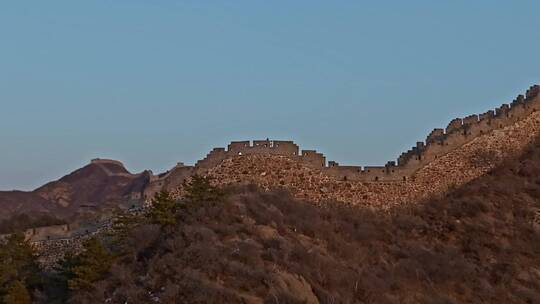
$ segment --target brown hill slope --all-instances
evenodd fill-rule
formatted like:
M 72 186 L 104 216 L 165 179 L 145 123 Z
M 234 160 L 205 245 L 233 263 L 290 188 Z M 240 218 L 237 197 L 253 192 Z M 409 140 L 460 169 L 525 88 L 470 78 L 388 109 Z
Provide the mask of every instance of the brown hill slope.
M 520 157 L 507 161 L 494 170 L 452 191 L 446 196 L 384 212 L 338 203 L 329 203 L 319 207 L 314 204 L 296 201 L 283 192 L 259 192 L 252 188 L 237 188 L 230 197 L 219 203 L 205 203 L 185 209 L 180 213 L 181 221 L 174 229 L 162 231 L 153 225 L 143 226 L 132 232 L 132 251 L 113 267 L 108 278 L 98 283 L 94 292 L 75 295 L 74 301 L 82 303 L 104 302 L 108 297 L 115 303 L 145 303 L 150 301 L 198 303 L 540 303 L 540 142 L 536 142 Z
M 35 213 L 43 213 L 50 212 L 54 207 L 49 201 L 43 198 L 37 194 L 33 192 L 15 191 L 0 191 L 0 219 L 5 218 L 12 215 L 20 213 L 30 212 Z
M 102 161 L 103 163 L 92 163 L 67 175 L 56 181 L 47 184 L 33 191 L 28 192 L 16 191 L 8 191 L 0 192 L 0 220 L 16 214 L 28 214 L 34 216 L 43 213 L 51 214 L 59 218 L 67 218 L 82 213 L 92 213 L 103 209 L 129 206 L 132 201 L 137 201 L 150 178 L 150 173 L 132 174 L 127 171 L 121 163 L 110 161 Z

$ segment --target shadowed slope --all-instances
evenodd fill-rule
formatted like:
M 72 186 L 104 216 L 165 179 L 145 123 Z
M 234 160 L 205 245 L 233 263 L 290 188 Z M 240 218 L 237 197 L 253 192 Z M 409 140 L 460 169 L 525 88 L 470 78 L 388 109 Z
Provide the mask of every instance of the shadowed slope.
M 75 295 L 75 300 L 82 303 L 101 302 L 110 297 L 114 303 L 143 303 L 155 299 L 165 302 L 200 303 L 489 303 L 538 303 L 540 298 L 540 231 L 538 226 L 540 205 L 540 147 L 537 142 L 520 157 L 506 162 L 496 169 L 440 198 L 383 212 L 337 203 L 318 207 L 313 204 L 296 201 L 283 192 L 259 192 L 252 188 L 237 188 L 229 198 L 220 203 L 205 203 L 182 210 L 180 224 L 167 232 L 150 225 L 140 227 L 131 234 L 132 250 L 91 293 Z

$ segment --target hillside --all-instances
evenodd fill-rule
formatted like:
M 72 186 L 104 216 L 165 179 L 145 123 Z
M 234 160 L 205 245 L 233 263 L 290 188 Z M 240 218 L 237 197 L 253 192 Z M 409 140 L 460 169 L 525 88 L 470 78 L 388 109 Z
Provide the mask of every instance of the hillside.
M 194 166 L 180 164 L 157 176 L 148 171 L 133 175 L 118 161 L 98 159 L 66 176 L 30 192 L 0 192 L 0 218 L 18 215 L 0 223 L 0 229 L 22 230 L 42 224 L 47 227 L 26 230 L 21 242 L 27 239 L 38 252 L 43 284 L 29 286 L 47 302 L 46 297 L 78 303 L 175 303 L 536 303 L 540 301 L 540 115 L 538 108 L 540 87 L 534 86 L 525 97 L 520 95 L 513 103 L 482 114 L 453 120 L 446 129 L 435 129 L 426 140 L 385 166 L 341 166 L 313 150 L 301 150 L 294 142 L 266 140 L 231 142 L 227 148 L 216 148 Z M 54 273 L 48 268 L 65 256 L 63 273 Z M 125 210 L 144 201 L 145 208 L 131 210 L 113 217 L 113 211 Z M 82 279 L 83 286 L 68 288 L 75 278 Z M 89 220 L 77 227 L 71 224 L 82 219 Z M 75 256 L 65 253 L 73 249 Z
M 452 120 L 445 129 L 436 128 L 427 137 L 425 141 L 419 142 L 411 149 L 401 154 L 397 161 L 390 161 L 384 166 L 342 166 L 333 161 L 326 161 L 324 154 L 311 150 L 302 150 L 292 141 L 264 140 L 231 142 L 227 148 L 214 148 L 208 155 L 193 166 L 186 166 L 180 163 L 166 172 L 154 176 L 149 170 L 139 174 L 131 174 L 119 161 L 96 159 L 86 166 L 58 180 L 47 184 L 31 192 L 12 191 L 0 193 L 0 220 L 16 215 L 25 214 L 32 216 L 46 214 L 63 219 L 78 220 L 82 215 L 99 216 L 113 209 L 120 209 L 150 201 L 158 191 L 167 191 L 180 195 L 182 184 L 194 174 L 204 175 L 214 179 L 215 183 L 221 186 L 252 183 L 267 191 L 284 188 L 292 193 L 295 198 L 308 200 L 319 204 L 328 201 L 338 201 L 349 204 L 358 204 L 381 209 L 389 209 L 444 193 L 482 175 L 499 164 L 505 159 L 515 157 L 540 133 L 540 99 L 540 86 L 534 84 L 524 95 L 520 95 L 512 102 L 486 112 Z
M 180 223 L 172 229 L 163 230 L 154 225 L 144 225 L 131 232 L 129 252 L 113 267 L 105 280 L 97 283 L 95 291 L 77 293 L 72 297 L 76 302 L 87 303 L 110 301 L 114 303 L 145 303 L 151 301 L 193 303 L 508 303 L 540 303 L 540 142 L 536 141 L 520 156 L 502 163 L 485 174 L 454 189 L 442 197 L 430 199 L 421 204 L 396 207 L 388 212 L 381 212 L 362 207 L 329 202 L 321 206 L 296 200 L 284 192 L 261 192 L 253 187 L 237 187 L 231 190 L 229 197 L 218 203 L 209 202 L 190 206 L 179 213 Z
M 68 219 L 77 215 L 98 213 L 106 209 L 123 208 L 129 207 L 131 202 L 139 201 L 142 193 L 150 178 L 150 174 L 146 172 L 139 174 L 131 174 L 121 163 L 114 161 L 95 161 L 55 181 L 49 183 L 33 191 L 26 192 L 20 191 L 6 191 L 0 192 L 0 219 L 5 219 L 16 214 L 25 214 L 36 217 L 45 213 L 61 219 Z
M 483 175 L 507 159 L 517 157 L 540 133 L 540 112 L 535 112 L 524 119 L 506 127 L 478 137 L 464 145 L 434 160 L 416 172 L 407 181 L 393 182 L 368 182 L 344 180 L 326 174 L 319 169 L 307 166 L 289 157 L 277 155 L 246 155 L 227 158 L 217 166 L 198 172 L 213 179 L 216 185 L 255 184 L 265 190 L 284 188 L 291 192 L 295 198 L 308 200 L 319 203 L 330 201 L 338 201 L 349 204 L 370 206 L 379 209 L 388 209 L 405 204 L 414 203 L 430 196 L 444 194 L 449 188 L 455 188 Z M 178 188 L 178 195 L 182 194 L 182 178 L 175 182 L 168 181 L 168 190 L 173 192 Z

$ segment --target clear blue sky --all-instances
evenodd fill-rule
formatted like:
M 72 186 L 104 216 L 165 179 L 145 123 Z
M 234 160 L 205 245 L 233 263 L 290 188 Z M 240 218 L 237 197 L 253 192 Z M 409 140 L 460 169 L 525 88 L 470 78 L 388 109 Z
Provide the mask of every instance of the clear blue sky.
M 51 1 L 5 1 L 0 8 L 0 189 L 30 189 L 82 166 L 95 156 L 121 159 L 132 172 L 148 168 L 158 172 L 170 168 L 178 161 L 191 163 L 204 156 L 213 146 L 224 146 L 231 140 L 272 138 L 293 139 L 304 148 L 315 149 L 344 164 L 375 165 L 394 159 L 418 140 L 422 140 L 433 127 L 444 127 L 451 118 L 484 111 L 510 100 L 532 84 L 540 82 L 538 16 L 540 1 L 369 1 L 217 1 L 127 0 Z

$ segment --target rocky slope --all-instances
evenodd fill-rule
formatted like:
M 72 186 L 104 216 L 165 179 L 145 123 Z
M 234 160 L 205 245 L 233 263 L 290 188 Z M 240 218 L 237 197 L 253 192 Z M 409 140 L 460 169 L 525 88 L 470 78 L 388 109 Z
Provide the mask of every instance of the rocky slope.
M 295 161 L 283 156 L 261 155 L 251 155 L 239 156 L 227 159 L 218 166 L 198 173 L 211 177 L 217 185 L 245 184 L 252 183 L 266 190 L 281 188 L 289 189 L 295 197 L 316 202 L 336 201 L 373 207 L 381 209 L 387 209 L 404 204 L 416 202 L 432 195 L 442 194 L 450 188 L 455 188 L 483 175 L 505 160 L 516 156 L 540 134 L 540 112 L 535 112 L 525 119 L 513 125 L 477 138 L 463 146 L 437 159 L 421 169 L 409 181 L 386 183 L 379 182 L 369 183 L 339 180 L 324 174 L 319 170 L 307 167 Z M 178 189 L 177 194 L 182 194 L 181 184 L 177 184 Z
M 150 302 L 171 303 L 408 303 L 540 303 L 540 142 L 536 142 L 520 157 L 515 157 L 471 182 L 458 186 L 443 196 L 412 205 L 400 206 L 385 212 L 332 202 L 320 206 L 292 199 L 284 191 L 260 192 L 252 187 L 231 189 L 229 197 L 218 202 L 198 202 L 180 209 L 178 224 L 167 229 L 154 225 L 143 224 L 130 232 L 128 250 L 103 281 L 97 282 L 92 292 L 74 294 L 72 301 L 79 303 L 146 303 Z M 462 177 L 468 179 L 486 169 L 500 158 L 481 155 L 477 171 L 462 173 Z M 291 167 L 288 172 L 309 173 L 282 159 L 275 159 L 278 164 Z M 287 174 L 258 172 L 259 178 L 263 179 L 268 175 L 288 180 Z M 473 145 L 462 151 L 475 151 Z M 233 168 L 235 161 L 225 163 Z
M 130 203 L 138 201 L 150 178 L 150 173 L 132 174 L 120 163 L 111 161 L 99 163 L 92 163 L 67 175 L 56 181 L 47 184 L 33 191 L 28 192 L 16 191 L 8 191 L 0 192 L 0 220 L 16 214 L 38 215 L 44 213 L 52 214 L 59 218 L 69 218 L 79 214 L 100 212 L 105 209 L 121 207 L 128 207 Z

